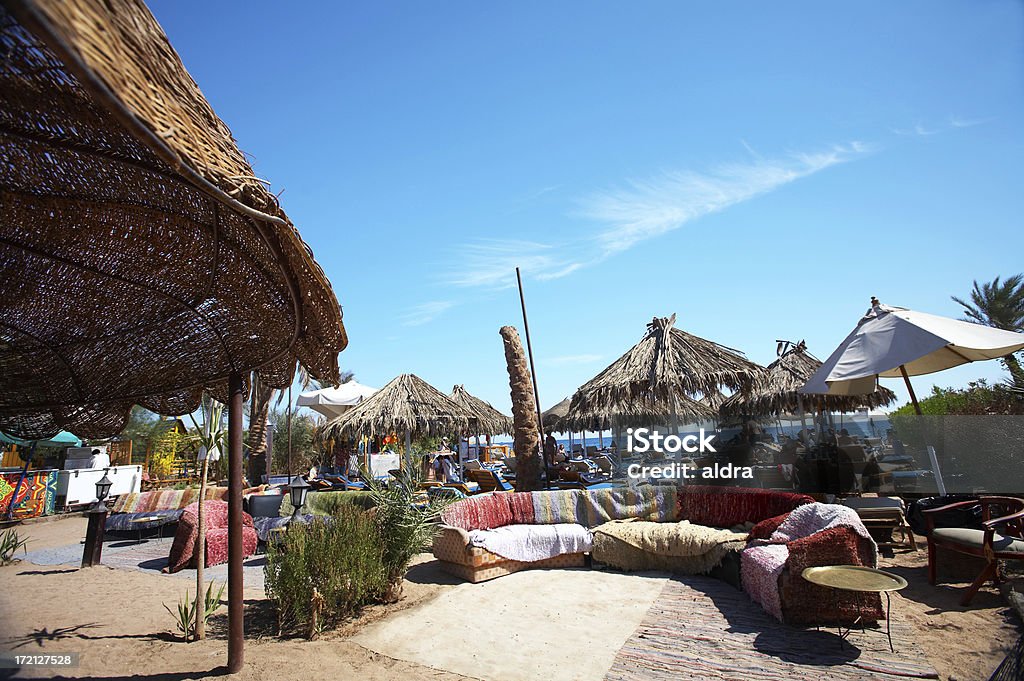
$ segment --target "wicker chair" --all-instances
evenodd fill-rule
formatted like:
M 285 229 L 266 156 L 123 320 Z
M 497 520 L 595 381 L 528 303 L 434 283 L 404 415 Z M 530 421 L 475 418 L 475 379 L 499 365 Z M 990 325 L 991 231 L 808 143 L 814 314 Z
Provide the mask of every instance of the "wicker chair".
M 997 585 L 1000 581 L 998 560 L 1024 560 L 1024 500 L 1012 497 L 983 497 L 976 501 L 963 501 L 932 509 L 924 510 L 928 528 L 928 572 L 930 585 L 936 584 L 937 568 L 937 549 L 941 548 L 960 553 L 984 558 L 986 562 L 984 569 L 966 590 L 961 600 L 961 605 L 968 605 L 982 585 L 990 579 Z M 935 528 L 933 514 L 957 508 L 964 509 L 980 505 L 984 530 L 964 528 Z M 995 532 L 998 527 L 1003 527 L 1002 533 Z

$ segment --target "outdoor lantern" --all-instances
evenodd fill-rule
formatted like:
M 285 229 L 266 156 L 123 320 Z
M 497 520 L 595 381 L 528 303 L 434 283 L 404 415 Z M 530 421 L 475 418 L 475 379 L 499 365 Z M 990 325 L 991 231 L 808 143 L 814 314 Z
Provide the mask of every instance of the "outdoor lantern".
M 108 496 L 110 489 L 112 485 L 112 481 L 108 478 L 105 471 L 103 476 L 96 482 L 96 495 L 98 502 L 97 510 L 106 510 L 104 503 L 104 499 Z
M 311 487 L 301 475 L 294 477 L 289 487 L 290 499 L 293 508 L 293 518 L 298 515 L 301 508 L 305 503 L 306 496 Z

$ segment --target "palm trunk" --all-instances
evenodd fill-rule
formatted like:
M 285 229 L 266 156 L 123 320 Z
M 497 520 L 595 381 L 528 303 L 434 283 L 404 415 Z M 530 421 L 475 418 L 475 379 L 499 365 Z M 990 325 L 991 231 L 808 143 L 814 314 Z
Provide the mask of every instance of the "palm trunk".
M 1020 388 L 1024 388 L 1024 368 L 1022 368 L 1018 360 L 1013 353 L 1002 358 L 1003 362 L 1011 375 L 1012 381 L 1015 387 Z
M 194 553 L 196 557 L 196 577 L 197 581 L 196 604 L 195 640 L 201 640 L 205 638 L 205 602 L 204 579 L 205 553 L 205 522 L 204 501 L 207 484 L 207 478 L 210 452 L 208 451 L 203 460 L 200 480 L 199 497 L 197 517 L 197 530 L 196 547 Z
M 253 483 L 258 484 L 264 471 L 267 469 L 265 457 L 272 456 L 272 452 L 266 452 L 266 436 L 270 402 L 273 396 L 273 390 L 260 385 L 258 379 L 254 377 L 250 409 L 249 440 L 248 444 L 250 453 L 250 479 Z
M 526 358 L 518 332 L 511 325 L 500 328 L 500 334 L 503 338 L 505 354 L 510 383 L 514 429 L 514 446 L 517 464 L 516 491 L 533 491 L 541 489 L 541 464 L 539 452 L 539 425 L 537 421 L 537 405 L 534 397 L 533 386 Z

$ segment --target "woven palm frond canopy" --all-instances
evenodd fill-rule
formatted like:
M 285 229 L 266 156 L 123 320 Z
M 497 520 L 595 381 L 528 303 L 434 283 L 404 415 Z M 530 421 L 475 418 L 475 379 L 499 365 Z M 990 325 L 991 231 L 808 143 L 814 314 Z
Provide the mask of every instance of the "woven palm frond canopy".
M 561 432 L 567 432 L 568 426 L 563 425 L 562 421 L 568 415 L 571 400 L 567 397 L 555 405 L 541 413 L 541 420 L 545 431 L 550 430 Z
M 120 433 L 133 403 L 169 416 L 195 411 L 203 389 L 226 401 L 227 376 L 256 369 L 269 387 L 287 386 L 298 362 L 323 383 L 338 380 L 337 354 L 348 344 L 340 308 L 331 286 L 275 198 L 254 173 L 223 122 L 214 113 L 148 9 L 139 0 L 4 0 L 0 12 L 0 325 L 0 429 L 18 437 L 39 438 L 66 429 L 86 438 Z
M 808 352 L 804 341 L 791 345 L 786 342 L 780 342 L 780 356 L 766 368 L 765 373 L 755 381 L 746 395 L 735 394 L 726 399 L 721 408 L 722 415 L 727 417 L 748 416 L 752 417 L 771 416 L 797 412 L 801 405 L 799 390 L 823 363 Z M 879 387 L 876 391 L 863 395 L 840 395 L 806 396 L 802 400 L 808 411 L 820 406 L 832 411 L 852 411 L 860 407 L 874 408 L 890 404 L 896 400 L 896 395 L 890 389 Z
M 414 374 L 401 374 L 377 392 L 343 415 L 326 423 L 323 428 L 330 436 L 347 435 L 386 435 L 392 433 L 400 434 L 407 432 L 420 435 L 437 435 L 468 431 L 474 415 L 459 404 Z
M 648 427 L 653 425 L 669 423 L 673 417 L 672 405 L 664 401 L 652 402 L 645 400 L 635 400 L 614 404 L 609 407 L 599 407 L 593 403 L 581 399 L 578 406 L 571 405 L 567 413 L 559 423 L 565 429 L 595 431 L 605 430 L 614 427 Z M 704 404 L 703 400 L 697 401 L 685 396 L 678 398 L 675 405 L 675 417 L 685 422 L 703 422 L 716 418 L 717 411 Z
M 499 411 L 487 402 L 473 395 L 466 390 L 463 385 L 454 385 L 450 398 L 474 416 L 470 426 L 470 434 L 489 435 L 493 436 L 513 432 L 513 423 L 512 419 Z
M 571 412 L 578 415 L 593 414 L 630 414 L 642 409 L 657 410 L 657 405 L 675 405 L 681 416 L 688 406 L 698 415 L 702 412 L 700 406 L 689 405 L 690 398 L 715 393 L 724 386 L 736 391 L 746 389 L 754 378 L 763 372 L 763 368 L 747 359 L 737 351 L 674 328 L 675 314 L 666 318 L 654 318 L 641 341 L 578 390 L 573 396 Z

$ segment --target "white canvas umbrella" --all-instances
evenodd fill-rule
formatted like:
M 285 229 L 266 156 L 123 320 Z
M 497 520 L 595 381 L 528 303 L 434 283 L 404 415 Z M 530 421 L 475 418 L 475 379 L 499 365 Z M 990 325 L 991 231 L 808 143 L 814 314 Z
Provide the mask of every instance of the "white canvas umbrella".
M 358 404 L 364 399 L 374 394 L 378 390 L 351 380 L 339 386 L 304 392 L 299 395 L 297 402 L 297 406 L 305 406 L 325 416 L 329 419 L 336 418 Z
M 1024 348 L 1024 334 L 896 307 L 875 304 L 856 327 L 799 391 L 806 394 L 856 395 L 875 391 L 878 377 L 903 377 L 916 410 L 920 415 L 920 409 L 908 376 L 928 374 L 971 362 L 1000 358 Z
M 1000 358 L 1024 348 L 1024 334 L 896 307 L 885 306 L 872 299 L 872 307 L 848 336 L 799 391 L 805 394 L 833 394 L 848 395 L 863 394 L 874 391 L 879 377 L 903 377 L 917 415 L 922 412 L 910 381 L 910 375 L 925 375 L 971 362 Z M 928 446 L 940 494 L 946 494 L 933 448 Z

